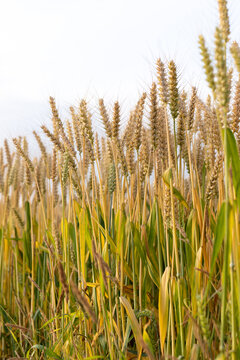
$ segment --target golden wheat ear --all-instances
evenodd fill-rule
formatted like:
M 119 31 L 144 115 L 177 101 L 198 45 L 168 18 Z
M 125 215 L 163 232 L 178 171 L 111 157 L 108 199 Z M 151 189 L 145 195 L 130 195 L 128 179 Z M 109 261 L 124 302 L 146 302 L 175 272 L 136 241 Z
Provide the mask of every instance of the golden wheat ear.
M 119 138 L 120 126 L 120 106 L 118 101 L 117 100 L 114 104 L 113 111 L 112 130 L 112 136 L 114 139 L 118 139 Z
M 109 115 L 108 114 L 105 106 L 104 101 L 103 99 L 99 99 L 99 107 L 101 118 L 105 128 L 105 131 L 108 137 L 111 138 L 112 136 L 112 127 L 111 123 L 109 119 Z
M 163 104 L 168 104 L 169 94 L 168 86 L 167 77 L 164 64 L 161 60 L 162 59 L 158 59 L 157 62 L 157 77 L 158 81 L 159 91 L 160 100 L 161 100 Z
M 169 73 L 168 81 L 169 93 L 169 105 L 172 117 L 175 119 L 178 117 L 179 107 L 179 98 L 178 85 L 178 81 L 177 70 L 175 62 L 172 59 L 169 63 L 168 67 Z

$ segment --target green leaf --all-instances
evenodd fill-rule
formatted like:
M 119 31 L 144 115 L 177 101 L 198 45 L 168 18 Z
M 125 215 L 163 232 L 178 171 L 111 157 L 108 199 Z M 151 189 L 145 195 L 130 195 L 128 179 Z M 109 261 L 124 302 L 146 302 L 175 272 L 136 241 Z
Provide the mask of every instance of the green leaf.
M 154 265 L 148 257 L 147 258 L 148 272 L 152 280 L 159 289 L 160 284 L 159 281 L 159 273 L 158 269 L 155 268 Z
M 104 237 L 106 236 L 106 239 L 109 243 L 111 247 L 111 249 L 114 253 L 118 254 L 118 249 L 115 244 L 111 236 L 110 236 L 108 231 L 104 231 L 106 230 L 100 225 L 96 219 L 94 219 L 96 222 L 100 230 Z
M 181 193 L 174 187 L 173 188 L 173 193 L 175 197 L 179 200 L 181 204 L 187 208 L 189 208 L 188 204 L 187 203 Z M 165 183 L 169 188 L 170 186 L 170 180 L 172 177 L 172 169 L 170 168 L 166 170 L 163 175 L 163 179 Z
M 213 248 L 213 251 L 211 261 L 210 270 L 210 274 L 212 274 L 218 255 L 221 248 L 222 244 L 226 231 L 225 217 L 226 207 L 226 202 L 223 202 L 223 203 L 221 207 L 220 212 L 218 216 L 216 228 L 215 237 Z
M 234 136 L 232 132 L 228 127 L 227 130 L 227 154 L 228 158 L 229 166 L 231 165 L 232 173 L 232 177 L 233 183 L 235 190 L 239 208 L 240 206 L 240 159 L 239 157 L 237 144 Z
M 213 246 L 213 250 L 212 255 L 210 267 L 210 274 L 207 286 L 205 293 L 205 300 L 206 298 L 210 287 L 210 283 L 214 269 L 218 255 L 222 246 L 223 241 L 226 233 L 226 218 L 225 213 L 228 209 L 228 217 L 229 219 L 231 208 L 231 206 L 228 202 L 228 207 L 226 203 L 227 202 L 223 202 L 218 216 L 215 234 L 215 238 Z
M 16 324 L 16 322 L 14 320 L 7 312 L 2 306 L 1 304 L 0 306 L 0 311 L 2 315 L 4 322 L 5 323 L 12 323 Z
M 50 349 L 42 345 L 38 344 L 34 345 L 33 345 L 27 353 L 27 357 L 29 360 L 30 356 L 30 351 L 33 349 L 37 349 L 43 351 L 44 349 L 45 354 L 52 359 L 59 360 L 63 360 L 63 358 L 59 356 L 54 352 Z

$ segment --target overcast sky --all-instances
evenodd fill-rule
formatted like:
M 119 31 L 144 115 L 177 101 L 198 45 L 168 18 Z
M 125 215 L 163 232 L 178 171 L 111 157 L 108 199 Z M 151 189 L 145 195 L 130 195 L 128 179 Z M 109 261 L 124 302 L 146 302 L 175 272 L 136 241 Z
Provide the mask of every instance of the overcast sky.
M 117 99 L 121 102 L 123 115 L 127 113 L 128 106 L 133 106 L 139 95 L 149 87 L 154 77 L 155 60 L 160 57 L 164 60 L 174 59 L 178 65 L 183 86 L 197 85 L 200 93 L 204 94 L 204 85 L 197 40 L 200 33 L 206 36 L 211 47 L 215 28 L 217 21 L 217 0 L 2 0 L 0 8 L 0 145 L 5 137 L 10 138 L 17 135 L 30 135 L 33 129 L 38 130 L 40 125 L 49 122 L 50 115 L 48 101 L 50 95 L 55 97 L 59 108 L 64 117 L 70 105 L 77 105 L 80 99 L 84 97 L 90 102 L 93 112 L 99 97 L 103 97 L 110 103 Z M 240 0 L 229 0 L 229 4 L 233 39 L 240 40 Z

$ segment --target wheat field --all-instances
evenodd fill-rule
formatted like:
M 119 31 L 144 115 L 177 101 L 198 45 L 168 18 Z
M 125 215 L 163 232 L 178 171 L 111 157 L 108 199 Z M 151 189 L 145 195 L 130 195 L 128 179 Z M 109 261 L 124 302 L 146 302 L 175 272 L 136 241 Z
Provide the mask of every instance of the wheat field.
M 64 121 L 60 118 L 55 99 L 51 97 L 49 101 L 52 114 L 52 129 L 45 126 L 33 133 L 40 150 L 38 157 L 33 158 L 26 137 L 5 140 L 0 152 L 0 359 L 7 359 L 123 359 L 200 359 L 240 359 L 240 157 L 240 46 L 231 40 L 227 4 L 226 0 L 218 0 L 219 23 L 214 36 L 214 44 L 208 44 L 203 35 L 199 36 L 199 50 L 209 90 L 208 99 L 201 99 L 195 86 L 190 92 L 181 89 L 177 64 L 172 59 L 164 64 L 160 58 L 156 63 L 155 79 L 130 112 L 125 129 L 121 125 L 121 105 L 117 100 L 110 109 L 101 98 L 97 114 L 106 133 L 102 136 L 94 131 L 94 119 L 86 100 L 82 99 L 78 107 L 69 107 L 69 120 Z

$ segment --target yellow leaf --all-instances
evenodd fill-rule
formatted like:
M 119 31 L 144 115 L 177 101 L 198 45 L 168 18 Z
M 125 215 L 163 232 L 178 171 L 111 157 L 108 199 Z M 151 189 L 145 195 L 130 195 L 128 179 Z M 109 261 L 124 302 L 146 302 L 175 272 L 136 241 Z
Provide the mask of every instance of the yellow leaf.
M 138 353 L 142 352 L 141 351 L 141 349 L 143 349 L 151 360 L 154 360 L 154 357 L 151 352 L 148 346 L 145 342 L 142 335 L 141 328 L 139 324 L 132 308 L 128 300 L 125 298 L 121 296 L 120 299 L 120 300 L 124 307 L 127 313 L 129 320 L 131 324 L 132 329 L 136 342 Z
M 154 349 L 148 334 L 146 330 L 147 329 L 144 329 L 143 334 L 143 339 L 144 341 L 148 346 L 152 354 L 154 354 Z
M 168 320 L 168 310 L 169 302 L 168 287 L 168 283 L 170 275 L 170 267 L 167 267 L 164 272 L 163 274 L 160 282 L 159 297 L 158 309 L 159 313 L 159 328 L 160 336 L 161 350 L 163 354 L 163 349 L 166 336 L 167 332 Z
M 225 360 L 225 355 L 223 354 L 219 354 L 216 359 L 217 360 Z
M 86 282 L 86 284 L 88 287 L 95 288 L 99 286 L 99 283 L 96 283 Z
M 191 351 L 191 355 L 190 360 L 198 360 L 199 356 L 200 349 L 199 346 L 200 345 L 194 344 Z

